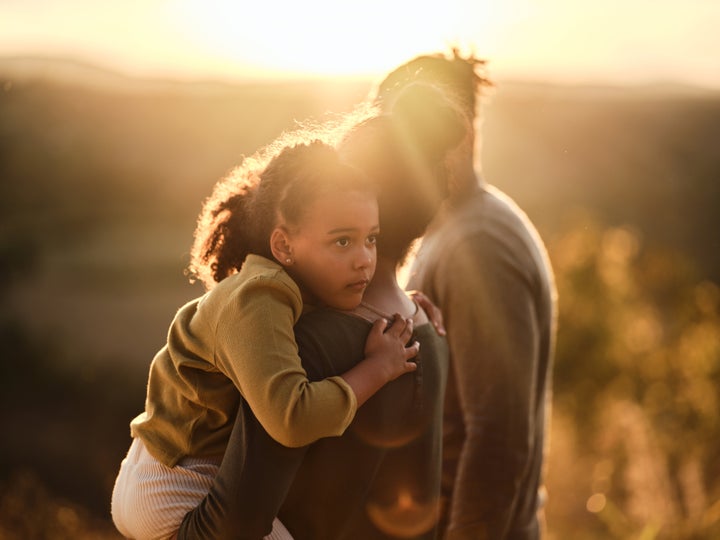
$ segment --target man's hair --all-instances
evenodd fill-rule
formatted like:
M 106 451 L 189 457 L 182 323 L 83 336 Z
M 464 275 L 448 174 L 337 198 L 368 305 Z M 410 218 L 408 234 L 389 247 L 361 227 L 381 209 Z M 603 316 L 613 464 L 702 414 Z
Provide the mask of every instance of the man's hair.
M 442 88 L 458 104 L 471 120 L 475 119 L 477 108 L 477 103 L 483 88 L 492 86 L 492 82 L 487 77 L 485 73 L 486 60 L 477 58 L 472 54 L 466 57 L 462 56 L 457 48 L 453 48 L 450 55 L 439 53 L 419 56 L 400 66 L 390 73 L 379 85 L 373 102 L 384 110 L 391 108 L 398 94 L 409 84 L 413 82 L 422 82 L 435 84 Z

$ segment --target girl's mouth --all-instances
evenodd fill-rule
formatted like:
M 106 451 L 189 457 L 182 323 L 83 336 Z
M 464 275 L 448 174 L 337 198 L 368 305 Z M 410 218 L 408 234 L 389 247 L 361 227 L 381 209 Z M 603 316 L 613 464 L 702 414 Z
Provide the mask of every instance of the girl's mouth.
M 357 282 L 352 283 L 348 286 L 351 290 L 358 291 L 362 291 L 366 288 L 369 283 L 369 280 L 365 279 Z

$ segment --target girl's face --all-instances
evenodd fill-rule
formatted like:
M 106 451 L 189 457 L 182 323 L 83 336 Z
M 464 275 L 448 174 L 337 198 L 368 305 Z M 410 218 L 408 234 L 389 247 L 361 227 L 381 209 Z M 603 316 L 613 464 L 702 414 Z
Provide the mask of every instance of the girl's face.
M 288 232 L 288 243 L 293 261 L 286 269 L 299 285 L 307 302 L 348 310 L 355 308 L 361 301 L 364 291 L 374 274 L 376 265 L 376 238 L 379 232 L 378 206 L 375 196 L 357 191 L 342 193 L 329 193 L 321 196 L 308 208 L 299 226 Z

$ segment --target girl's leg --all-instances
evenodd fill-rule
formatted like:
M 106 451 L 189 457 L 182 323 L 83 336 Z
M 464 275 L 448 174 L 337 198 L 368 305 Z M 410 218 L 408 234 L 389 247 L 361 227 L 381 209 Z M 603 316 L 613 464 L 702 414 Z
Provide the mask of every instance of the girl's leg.
M 111 504 L 111 512 L 115 525 L 124 536 L 138 540 L 169 538 L 176 532 L 185 514 L 198 505 L 209 490 L 218 469 L 219 463 L 204 459 L 185 459 L 179 466 L 169 468 L 150 455 L 141 439 L 134 439 L 126 457 L 123 461 L 114 487 Z

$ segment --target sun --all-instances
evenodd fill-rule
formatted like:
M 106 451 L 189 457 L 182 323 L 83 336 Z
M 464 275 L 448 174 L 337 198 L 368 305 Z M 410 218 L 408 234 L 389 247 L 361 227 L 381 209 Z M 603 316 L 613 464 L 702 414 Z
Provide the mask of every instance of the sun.
M 482 2 L 397 1 L 373 0 L 345 2 L 321 0 L 258 2 L 249 9 L 248 4 L 228 0 L 210 3 L 199 0 L 183 0 L 173 3 L 167 14 L 188 46 L 195 50 L 194 59 L 205 58 L 206 64 L 229 68 L 233 65 L 267 75 L 344 76 L 381 74 L 418 54 L 446 50 L 455 45 L 476 44 L 476 35 L 484 35 L 483 40 L 491 39 L 491 23 L 487 13 L 478 13 L 490 4 Z M 471 27 L 466 24 L 469 19 L 474 21 Z

